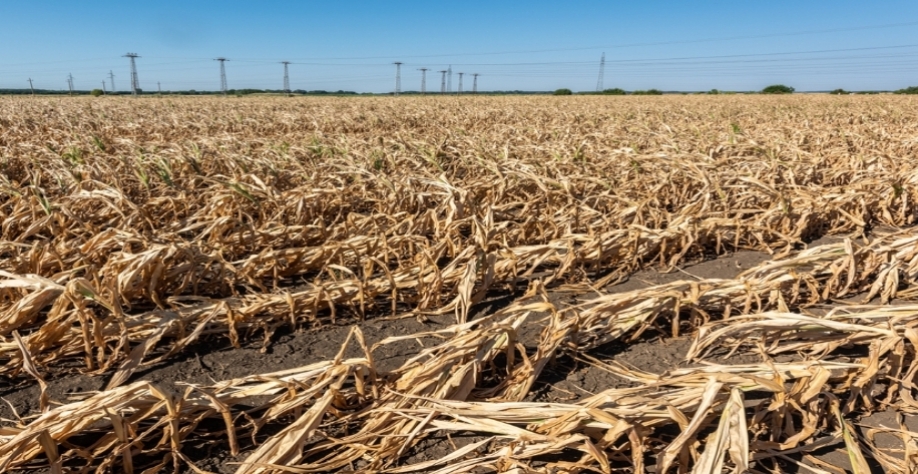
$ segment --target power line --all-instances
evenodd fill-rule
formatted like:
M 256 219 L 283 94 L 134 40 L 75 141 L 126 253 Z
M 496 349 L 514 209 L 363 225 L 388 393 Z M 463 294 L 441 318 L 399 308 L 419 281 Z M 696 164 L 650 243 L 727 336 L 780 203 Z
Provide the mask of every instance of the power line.
M 911 48 L 918 47 L 918 43 L 903 45 L 834 49 L 778 52 L 707 56 L 692 56 L 661 58 L 606 60 L 606 63 L 622 64 L 627 63 L 646 63 L 658 61 L 676 61 L 704 59 L 736 58 L 770 56 L 796 55 L 826 53 L 897 49 Z M 542 66 L 567 65 L 594 65 L 594 61 L 548 61 L 544 62 L 523 62 L 501 63 L 459 63 L 454 65 L 461 66 Z M 796 60 L 808 60 L 812 58 L 801 58 Z
M 846 32 L 912 26 L 918 25 L 918 21 L 853 27 L 846 27 L 818 30 L 807 30 L 784 33 L 770 33 L 764 34 L 706 38 L 690 40 L 684 40 L 657 42 L 631 43 L 563 48 L 528 50 L 500 51 L 494 52 L 456 53 L 424 55 L 401 55 L 402 58 L 425 58 L 517 54 L 526 54 L 550 52 L 579 51 L 638 47 L 683 44 L 691 44 L 707 42 L 733 41 L 744 39 L 754 39 L 796 36 L 816 34 Z M 375 59 L 388 59 L 392 56 L 363 56 L 359 57 L 326 57 L 294 58 L 300 60 L 352 60 Z
M 744 71 L 749 75 L 766 72 L 771 76 L 783 73 L 811 73 L 824 74 L 851 71 L 859 75 L 886 72 L 908 72 L 915 64 L 909 58 L 918 54 L 911 51 L 894 51 L 905 48 L 916 48 L 918 44 L 900 45 L 740 54 L 608 60 L 610 64 L 616 64 L 616 77 L 625 76 L 636 77 L 655 74 L 703 74 L 724 71 L 725 75 L 734 76 Z M 595 61 L 547 61 L 543 62 L 509 62 L 453 64 L 446 70 L 446 85 L 441 87 L 442 92 L 452 92 L 452 65 L 463 66 L 488 66 L 485 74 L 491 77 L 568 78 L 582 80 L 595 74 Z M 125 56 L 131 59 L 131 85 L 132 95 L 140 93 L 135 60 L 137 54 L 129 53 Z M 602 53 L 596 89 L 601 89 L 604 84 L 605 53 Z M 358 81 L 357 77 L 347 79 L 325 78 L 314 81 L 326 84 L 336 81 Z M 245 79 L 249 84 L 263 80 L 259 75 L 248 74 Z M 225 66 L 221 63 L 221 90 L 225 92 Z M 422 92 L 426 92 L 426 68 L 422 73 Z M 401 93 L 400 66 L 397 71 L 397 92 Z M 288 64 L 304 64 L 285 60 L 285 79 L 288 79 Z M 373 63 L 353 64 L 353 66 L 375 67 L 380 65 Z M 111 90 L 115 93 L 114 74 L 110 70 Z M 78 75 L 85 73 L 89 76 L 89 68 L 77 68 Z M 464 93 L 463 77 L 461 72 L 459 92 Z M 173 68 L 163 68 L 155 71 L 184 70 Z M 344 67 L 344 64 L 327 64 L 331 67 Z M 68 86 L 72 91 L 74 84 L 68 78 Z M 166 62 L 165 64 L 179 64 L 183 62 Z M 285 80 L 285 90 L 290 88 Z M 30 81 L 30 90 L 35 88 Z M 864 54 L 843 54 L 857 52 Z M 151 63 L 145 62 L 146 69 Z M 410 65 L 401 61 L 400 65 Z
M 820 50 L 792 51 L 734 55 L 700 56 L 638 59 L 611 61 L 607 58 L 607 62 L 614 63 L 622 67 L 630 66 L 639 67 L 663 67 L 668 64 L 680 67 L 688 66 L 687 60 L 694 60 L 692 66 L 700 65 L 703 61 L 708 64 L 746 64 L 792 62 L 818 62 L 835 61 L 847 64 L 851 60 L 859 58 L 869 59 L 872 64 L 876 59 L 885 57 L 894 58 L 911 57 L 917 53 L 899 52 L 893 53 L 891 48 L 913 47 L 918 45 L 890 46 Z M 564 73 L 581 65 L 585 67 L 592 63 L 588 61 L 578 62 L 511 63 L 507 63 L 508 68 L 511 64 L 515 68 L 522 64 L 532 65 L 525 73 L 533 77 L 542 72 Z M 851 50 L 867 53 L 886 50 L 888 54 L 865 54 L 859 55 L 838 53 Z M 489 63 L 488 68 L 500 68 L 505 63 Z M 488 69 L 487 74 L 493 75 L 499 72 L 493 69 Z M 540 68 L 535 65 L 545 65 L 541 70 L 532 70 Z M 795 55 L 807 57 L 784 57 L 788 55 Z M 161 70 L 181 70 L 174 68 L 165 68 Z M 565 68 L 554 68 L 556 64 Z M 90 69 L 84 69 L 88 75 Z M 197 68 L 185 68 L 191 70 Z
M 918 55 L 911 52 L 890 50 L 882 46 L 887 53 L 867 54 L 875 51 L 861 51 L 865 54 L 843 54 L 830 50 L 763 53 L 752 55 L 729 55 L 725 58 L 717 59 L 722 56 L 703 56 L 714 59 L 688 62 L 679 57 L 669 61 L 645 59 L 616 63 L 619 76 L 638 76 L 651 75 L 650 71 L 657 71 L 657 74 L 672 76 L 697 71 L 712 72 L 720 69 L 734 76 L 739 72 L 746 71 L 750 76 L 764 71 L 771 75 L 801 71 L 842 71 L 854 68 L 863 68 L 878 74 L 882 73 L 881 68 L 892 68 L 896 71 L 907 71 L 915 62 L 906 58 Z M 485 74 L 494 77 L 560 78 L 583 79 L 591 76 L 596 81 L 595 62 L 586 61 L 581 68 L 579 62 L 566 62 L 562 65 L 570 67 L 533 66 L 525 69 L 494 66 L 487 69 Z M 261 82 L 270 77 L 269 73 L 243 75 L 249 84 Z M 324 77 L 320 82 L 327 84 L 343 79 L 335 77 Z M 359 76 L 350 76 L 345 81 L 357 81 Z M 792 54 L 806 53 L 793 58 L 783 55 Z M 373 74 L 364 77 L 368 80 L 373 80 Z M 823 51 L 828 54 L 811 54 Z M 858 69 L 858 75 L 866 74 Z M 259 84 L 253 84 L 253 88 L 259 88 Z M 182 81 L 189 84 L 194 81 Z M 865 48 L 850 48 L 860 50 Z
M 606 60 L 606 63 L 641 63 L 659 61 L 679 61 L 686 60 L 732 58 L 812 54 L 824 53 L 845 52 L 879 50 L 913 48 L 918 46 L 918 44 L 908 44 L 904 45 L 884 46 L 835 49 L 795 51 L 764 53 L 756 53 L 709 56 L 693 56 L 658 58 L 634 59 Z M 544 62 L 523 62 L 501 63 L 457 63 L 458 66 L 541 66 L 564 65 L 591 65 L 596 63 L 590 61 L 548 61 Z M 811 58 L 801 58 L 798 60 L 807 60 Z
M 608 61 L 614 63 L 633 63 L 653 61 L 679 61 L 684 60 L 707 59 L 735 58 L 788 55 L 828 53 L 837 52 L 844 52 L 893 49 L 898 49 L 914 47 L 918 47 L 918 44 L 910 44 L 908 45 L 882 46 L 838 49 L 816 50 L 786 52 L 764 53 L 741 54 L 709 56 L 680 57 L 666 58 L 640 59 L 618 60 Z M 804 60 L 810 58 L 800 58 Z
M 906 44 L 904 45 L 881 46 L 815 50 L 791 51 L 764 53 L 753 53 L 709 56 L 690 56 L 655 58 L 628 59 L 612 60 L 607 59 L 606 63 L 623 64 L 652 64 L 657 62 L 708 59 L 748 58 L 813 54 L 864 51 L 875 51 L 918 47 L 918 44 Z M 515 62 L 469 63 L 453 64 L 460 66 L 495 67 L 500 66 L 533 66 L 590 65 L 595 63 L 591 61 L 546 61 L 544 62 Z M 376 63 L 366 63 L 358 64 L 323 64 L 332 67 L 357 66 L 383 66 Z M 784 59 L 799 61 L 822 59 L 823 58 L 799 58 L 797 59 Z M 190 62 L 197 62 L 197 60 L 167 63 L 162 64 L 180 64 Z M 321 65 L 318 63 L 303 63 L 291 62 L 291 64 L 302 64 Z M 191 70 L 196 68 L 190 68 L 170 69 L 172 70 Z M 836 59 L 848 59 L 845 57 L 840 57 Z M 89 68 L 84 69 L 88 72 Z

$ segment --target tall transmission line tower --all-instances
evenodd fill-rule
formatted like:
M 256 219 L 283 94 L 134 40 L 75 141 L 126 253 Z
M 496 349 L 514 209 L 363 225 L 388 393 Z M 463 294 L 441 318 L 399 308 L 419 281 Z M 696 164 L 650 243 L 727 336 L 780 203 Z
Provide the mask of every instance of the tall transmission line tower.
M 447 73 L 447 92 L 451 93 L 452 91 L 452 71 L 451 64 L 448 68 Z
M 223 57 L 215 58 L 215 61 L 219 61 L 220 65 L 220 83 L 221 83 L 220 87 L 221 93 L 225 96 L 227 92 L 227 83 L 225 69 L 225 62 L 229 60 Z
M 459 78 L 458 85 L 458 94 L 462 94 L 463 92 L 463 78 L 464 72 L 459 72 L 458 74 Z
M 68 80 L 67 78 L 69 93 L 69 95 L 73 95 L 73 79 L 72 74 L 68 74 Z
M 401 81 L 400 68 L 403 63 L 401 62 L 395 62 L 392 64 L 396 65 L 396 73 L 395 94 L 393 95 L 397 96 L 399 95 L 401 88 Z
M 116 89 L 115 88 L 114 78 L 115 76 L 111 70 L 110 69 L 109 77 L 110 77 L 112 93 L 115 93 Z
M 426 68 L 421 68 L 419 69 L 422 73 L 421 88 L 421 94 L 425 94 L 426 92 L 426 72 L 430 69 Z
M 102 89 L 103 95 L 106 95 L 107 93 L 106 88 L 106 84 L 104 80 L 100 82 L 102 83 Z
M 288 67 L 290 63 L 289 61 L 282 61 L 281 64 L 283 64 L 284 68 L 283 88 L 285 94 L 290 95 L 291 91 L 289 81 L 289 71 Z
M 161 87 L 161 82 L 158 81 L 157 83 L 158 93 L 159 94 L 161 95 L 162 92 Z
M 446 70 L 440 70 L 442 71 L 437 71 L 442 74 L 441 75 L 441 91 L 440 89 L 441 94 L 447 93 L 446 92 L 446 75 L 448 71 Z
M 603 85 L 604 79 L 605 57 L 605 53 L 603 52 L 601 57 L 599 73 L 596 90 L 597 92 L 601 92 L 605 86 Z
M 139 56 L 135 53 L 128 53 L 123 57 L 127 57 L 130 59 L 131 71 L 131 82 L 132 96 L 137 96 L 140 89 L 139 85 L 139 81 L 137 72 L 135 59 Z
M 29 78 L 28 81 L 30 85 L 31 95 L 33 95 L 35 94 L 34 89 L 33 82 L 31 78 Z
M 480 74 L 478 73 L 474 73 L 472 74 L 473 78 L 473 94 L 477 94 L 478 90 L 477 85 L 477 79 Z

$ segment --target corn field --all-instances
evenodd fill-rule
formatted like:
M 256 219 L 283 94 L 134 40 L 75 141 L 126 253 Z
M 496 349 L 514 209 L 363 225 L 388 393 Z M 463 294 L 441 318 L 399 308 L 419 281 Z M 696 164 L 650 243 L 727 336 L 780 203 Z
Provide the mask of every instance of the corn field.
M 0 424 L 0 472 L 208 472 L 200 447 L 232 457 L 221 472 L 527 473 L 918 472 L 918 433 L 905 423 L 918 412 L 918 118 L 918 102 L 905 96 L 795 96 L 262 98 L 4 98 L 0 107 L 0 398 L 33 389 L 38 401 L 27 408 L 10 401 Z M 331 328 L 345 328 L 338 348 L 294 369 L 273 367 L 208 382 L 152 382 L 144 374 L 204 352 L 256 346 L 269 352 L 282 334 L 309 333 L 328 340 Z M 533 397 L 563 360 L 580 360 L 625 382 L 565 400 Z M 609 345 L 689 339 L 684 364 L 656 373 L 604 358 L 596 351 Z M 765 252 L 767 261 L 727 276 L 696 277 L 687 265 L 739 252 Z M 99 389 L 61 395 L 48 388 L 57 380 L 77 376 L 100 381 Z M 416 321 L 423 329 L 372 339 L 373 321 Z M 616 285 L 645 272 L 679 275 L 672 281 L 623 291 Z M 865 429 L 862 419 L 878 412 L 892 413 L 896 425 Z M 817 452 L 835 443 L 847 454 L 844 466 L 826 462 Z M 417 459 L 434 438 L 453 443 L 446 454 Z M 416 349 L 393 364 L 381 364 L 383 355 L 407 344 Z M 483 305 L 497 296 L 507 301 L 498 308 Z

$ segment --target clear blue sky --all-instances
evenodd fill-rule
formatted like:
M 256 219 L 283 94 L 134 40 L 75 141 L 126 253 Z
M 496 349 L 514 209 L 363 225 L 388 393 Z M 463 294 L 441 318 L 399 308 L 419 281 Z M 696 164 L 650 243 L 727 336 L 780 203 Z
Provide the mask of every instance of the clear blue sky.
M 453 73 L 465 72 L 464 89 L 471 89 L 471 73 L 480 73 L 480 90 L 550 90 L 564 86 L 578 91 L 596 88 L 600 54 L 606 52 L 605 88 L 680 90 L 756 90 L 773 83 L 784 83 L 802 90 L 852 89 L 894 89 L 918 84 L 918 1 L 680 1 L 647 0 L 639 2 L 611 1 L 528 2 L 344 1 L 161 1 L 6 1 L 0 3 L 0 88 L 27 87 L 30 76 L 38 88 L 63 89 L 71 72 L 77 89 L 99 88 L 112 69 L 119 91 L 129 86 L 129 64 L 123 53 L 137 52 L 140 86 L 150 92 L 161 81 L 163 89 L 219 89 L 219 68 L 212 58 L 225 55 L 229 88 L 282 88 L 282 60 L 290 61 L 291 88 L 385 92 L 394 89 L 395 61 L 403 61 L 402 90 L 420 89 L 420 67 L 428 67 L 428 90 L 440 90 L 440 71 L 452 64 Z M 458 75 L 454 74 L 452 88 L 458 88 Z

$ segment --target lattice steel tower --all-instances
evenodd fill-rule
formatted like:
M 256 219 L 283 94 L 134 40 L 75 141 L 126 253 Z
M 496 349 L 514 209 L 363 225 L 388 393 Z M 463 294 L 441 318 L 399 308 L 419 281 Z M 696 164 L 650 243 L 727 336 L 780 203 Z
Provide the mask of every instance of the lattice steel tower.
M 425 94 L 426 92 L 426 72 L 430 69 L 426 68 L 421 68 L 418 70 L 422 72 L 421 90 L 421 94 Z
M 441 75 L 441 94 L 446 93 L 446 75 L 448 71 L 446 70 L 440 70 L 442 71 L 437 71 L 442 74 Z
M 131 82 L 132 96 L 137 96 L 140 88 L 139 86 L 139 82 L 135 59 L 139 56 L 135 53 L 127 53 L 124 57 L 130 58 L 131 74 Z
M 605 61 L 605 53 L 603 52 L 601 57 L 599 74 L 597 84 L 596 91 L 600 93 L 603 89 Z
M 112 93 L 115 93 L 116 91 L 115 87 L 114 78 L 115 76 L 111 70 L 110 69 L 109 77 L 110 77 Z
M 451 64 L 448 68 L 447 73 L 447 92 L 451 93 L 452 91 L 452 71 Z
M 67 78 L 69 93 L 69 95 L 73 95 L 73 79 L 72 74 L 68 74 L 68 80 Z
M 401 89 L 401 85 L 400 66 L 404 63 L 400 62 L 395 62 L 392 64 L 396 65 L 396 73 L 395 94 L 393 95 L 398 96 L 399 94 Z
M 227 90 L 227 83 L 225 69 L 225 62 L 229 60 L 223 57 L 219 57 L 214 59 L 220 62 L 220 71 L 221 93 L 226 96 Z
M 478 91 L 477 86 L 477 79 L 480 74 L 478 73 L 473 73 L 473 94 L 477 94 Z
M 463 90 L 463 78 L 464 72 L 459 72 L 458 74 L 459 78 L 458 85 L 458 94 L 462 94 Z
M 283 61 L 280 63 L 284 65 L 284 74 L 283 85 L 284 91 L 287 95 L 291 95 L 291 91 L 289 81 L 289 72 L 288 67 L 290 63 L 289 61 Z

